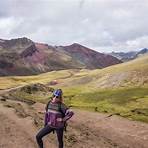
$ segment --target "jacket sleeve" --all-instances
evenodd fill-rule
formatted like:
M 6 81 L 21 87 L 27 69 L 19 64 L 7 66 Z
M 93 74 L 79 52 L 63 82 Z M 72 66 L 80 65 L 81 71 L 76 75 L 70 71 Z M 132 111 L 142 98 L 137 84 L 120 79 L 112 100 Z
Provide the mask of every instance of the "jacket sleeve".
M 65 122 L 71 118 L 74 114 L 75 113 L 64 104 L 62 104 L 62 108 L 61 106 L 62 111 L 65 115 L 63 119 L 64 123 Z

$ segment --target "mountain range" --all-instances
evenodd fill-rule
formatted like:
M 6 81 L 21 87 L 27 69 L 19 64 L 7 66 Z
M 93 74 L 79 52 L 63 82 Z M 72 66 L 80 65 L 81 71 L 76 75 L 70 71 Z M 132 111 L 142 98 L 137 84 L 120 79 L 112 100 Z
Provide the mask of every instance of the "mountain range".
M 111 55 L 123 61 L 123 62 L 135 59 L 140 56 L 147 54 L 148 54 L 148 49 L 146 48 L 141 49 L 140 51 L 136 51 L 122 52 L 111 52 L 110 55 Z
M 84 69 L 82 68 L 91 69 L 98 69 L 117 64 L 122 63 L 122 61 L 115 57 L 111 55 L 106 54 L 95 51 L 79 44 L 75 43 L 71 45 L 67 46 L 53 46 L 46 44 L 33 42 L 33 41 L 25 37 L 21 38 L 20 38 L 8 40 L 0 39 L 0 76 L 17 75 L 29 75 L 52 71 L 56 70 L 71 69 Z

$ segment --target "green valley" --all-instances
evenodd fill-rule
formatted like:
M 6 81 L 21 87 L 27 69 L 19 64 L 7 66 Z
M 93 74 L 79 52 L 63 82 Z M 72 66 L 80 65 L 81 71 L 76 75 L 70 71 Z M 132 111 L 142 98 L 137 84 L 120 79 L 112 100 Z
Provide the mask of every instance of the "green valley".
M 43 84 L 47 87 L 54 88 L 62 88 L 64 92 L 65 103 L 73 107 L 112 114 L 116 114 L 131 119 L 143 121 L 148 123 L 148 65 L 147 60 L 148 62 L 148 56 L 144 56 L 134 60 L 120 64 L 108 67 L 103 69 L 91 70 L 84 69 L 80 70 L 76 70 L 74 69 L 68 70 L 54 71 L 34 76 L 18 76 L 0 77 L 0 89 L 5 89 L 18 87 L 18 86 L 22 87 L 28 85 L 39 83 Z M 46 91 L 44 93 L 42 90 L 34 93 L 29 93 L 21 89 L 17 89 L 11 92 L 11 96 L 21 99 L 26 99 L 36 101 L 44 102 L 44 103 L 48 101 L 51 95 L 52 94 Z M 51 83 L 52 81 L 56 81 L 56 85 Z

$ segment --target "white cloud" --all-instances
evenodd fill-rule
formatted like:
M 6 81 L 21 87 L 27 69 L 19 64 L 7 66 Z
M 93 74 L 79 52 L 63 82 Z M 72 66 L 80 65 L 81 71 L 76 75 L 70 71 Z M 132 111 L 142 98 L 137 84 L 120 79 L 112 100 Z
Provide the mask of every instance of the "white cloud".
M 14 37 L 16 36 L 13 34 L 11 34 L 11 31 L 16 28 L 19 29 L 17 27 L 19 26 L 22 20 L 23 19 L 17 19 L 17 22 L 14 17 L 11 17 L 7 18 L 2 18 L 0 22 L 0 35 L 5 38 L 11 37 L 9 38 Z
M 148 12 L 148 5 L 147 0 L 81 0 L 18 0 L 4 0 L 0 2 L 1 9 L 0 10 L 0 38 L 8 38 L 25 36 L 30 38 L 35 41 L 46 42 L 50 44 L 57 45 L 63 45 L 72 44 L 73 42 L 77 42 L 100 51 L 104 52 L 115 50 L 134 50 L 143 47 L 148 47 L 148 42 L 147 38 L 148 34 L 147 26 L 148 22 L 147 16 Z

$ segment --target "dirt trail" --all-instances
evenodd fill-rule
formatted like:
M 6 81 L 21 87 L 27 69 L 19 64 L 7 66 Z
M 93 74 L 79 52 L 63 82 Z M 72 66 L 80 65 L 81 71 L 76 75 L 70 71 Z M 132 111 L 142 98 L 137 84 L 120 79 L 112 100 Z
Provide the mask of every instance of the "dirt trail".
M 31 124 L 30 123 L 30 119 L 28 118 L 22 121 L 20 118 L 18 118 L 14 112 L 9 110 L 1 105 L 0 108 L 0 122 L 1 120 L 0 127 L 0 134 L 1 132 L 0 141 L 0 147 L 3 148 L 10 148 L 8 147 L 16 148 L 20 148 L 22 146 L 32 148 L 36 147 L 33 139 L 35 137 L 31 137 L 31 136 L 28 131 L 32 130 L 31 131 L 31 132 L 33 131 L 33 127 L 27 125 Z M 29 130 L 26 130 L 27 127 L 29 127 Z
M 131 121 L 129 120 L 118 116 L 114 116 L 108 117 L 108 115 L 107 114 L 103 114 L 75 109 L 74 110 L 75 114 L 73 118 L 72 118 L 70 122 L 70 126 L 68 130 L 72 133 L 73 133 L 73 137 L 75 141 L 72 147 L 75 148 L 75 147 L 82 148 L 91 148 L 89 147 L 96 148 L 111 148 L 115 147 L 124 148 L 148 148 L 148 124 L 142 123 L 143 122 Z M 33 107 L 42 112 L 45 106 L 39 103 L 36 103 Z
M 0 148 L 37 148 L 36 139 L 35 141 L 35 136 L 38 130 L 33 123 L 33 121 L 32 117 L 28 116 L 24 118 L 18 116 L 13 108 L 4 107 L 4 106 L 1 102 L 0 105 Z M 49 143 L 46 139 L 45 144 L 46 145 L 44 146 L 49 147 Z M 24 105 L 23 106 L 27 111 L 27 105 L 19 102 L 19 103 Z M 13 102 L 18 103 L 18 101 L 6 101 L 10 104 Z M 55 145 L 51 143 L 50 146 L 51 148 L 55 148 Z
M 0 88 L 0 96 L 1 96 L 6 93 L 8 92 L 17 90 L 19 88 L 23 87 L 25 85 L 21 85 L 19 86 L 6 89 L 2 89 L 2 91 Z
M 112 147 L 131 148 L 148 148 L 148 124 L 140 123 L 142 122 L 131 121 L 127 119 L 117 116 L 113 116 L 108 118 L 107 115 L 95 113 L 84 111 L 75 110 L 76 115 L 73 120 L 75 121 L 73 122 L 74 126 L 75 126 L 79 125 L 81 130 L 87 128 L 90 134 L 95 137 L 98 141 L 102 142 L 107 145 L 103 145 L 106 147 Z M 95 146 L 93 147 L 99 148 L 99 144 L 98 146 L 93 145 Z
M 69 121 L 68 131 L 64 134 L 65 148 L 115 148 L 113 147 L 122 148 L 148 148 L 148 125 L 140 122 L 132 121 L 127 120 L 118 116 L 114 116 L 107 118 L 107 115 L 92 112 L 77 110 L 79 109 L 74 109 L 75 114 L 73 118 Z M 44 105 L 40 103 L 37 103 L 32 106 L 28 106 L 27 104 L 19 102 L 23 108 L 23 113 L 24 112 L 28 115 L 25 117 L 18 116 L 17 112 L 13 108 L 9 108 L 4 105 L 3 101 L 0 101 L 0 148 L 37 148 L 36 142 L 35 140 L 35 136 L 38 130 L 35 126 L 33 121 L 33 117 L 34 113 L 40 113 L 44 111 Z M 48 137 L 44 137 L 45 143 L 45 148 L 49 147 L 52 148 L 56 148 L 57 146 L 55 135 L 52 134 Z M 7 100 L 6 102 L 11 104 L 12 102 L 18 104 L 17 101 L 13 101 Z

